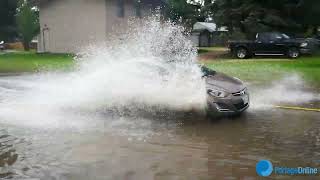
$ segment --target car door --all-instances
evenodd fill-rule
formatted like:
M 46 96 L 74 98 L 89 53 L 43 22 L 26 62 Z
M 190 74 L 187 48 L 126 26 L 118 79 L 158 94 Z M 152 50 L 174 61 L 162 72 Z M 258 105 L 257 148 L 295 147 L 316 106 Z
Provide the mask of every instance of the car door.
M 254 45 L 254 52 L 256 55 L 269 54 L 271 50 L 270 47 L 269 34 L 267 33 L 259 33 L 258 35 L 257 33 L 256 39 Z
M 284 54 L 285 48 L 285 44 L 283 36 L 282 37 L 281 33 L 270 33 L 269 38 L 270 36 L 269 41 L 269 52 L 267 53 L 272 54 L 276 54 L 276 55 L 280 54 Z

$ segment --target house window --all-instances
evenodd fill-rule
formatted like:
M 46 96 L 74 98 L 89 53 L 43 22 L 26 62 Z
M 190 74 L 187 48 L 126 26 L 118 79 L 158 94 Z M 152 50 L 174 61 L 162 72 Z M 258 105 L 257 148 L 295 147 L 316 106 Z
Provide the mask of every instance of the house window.
M 133 1 L 135 2 L 135 15 L 140 18 L 141 16 L 141 0 L 137 0 Z
M 124 17 L 125 14 L 124 9 L 124 0 L 117 0 L 117 13 L 118 17 Z

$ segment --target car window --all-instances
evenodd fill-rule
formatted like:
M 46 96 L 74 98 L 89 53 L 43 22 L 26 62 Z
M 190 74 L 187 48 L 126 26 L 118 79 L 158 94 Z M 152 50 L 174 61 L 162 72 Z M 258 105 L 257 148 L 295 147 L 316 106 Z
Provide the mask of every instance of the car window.
M 269 39 L 268 34 L 266 33 L 261 33 L 257 35 L 257 40 L 263 42 L 267 42 Z
M 277 33 L 270 33 L 270 41 L 275 41 L 280 40 L 284 38 L 282 35 L 283 34 Z
M 201 70 L 204 76 L 207 76 L 211 75 L 211 76 L 215 75 L 216 71 L 215 71 L 204 66 L 201 66 Z
M 287 35 L 283 33 L 282 34 L 283 38 L 288 39 L 289 39 L 291 38 Z
M 263 42 L 278 41 L 282 39 L 289 39 L 291 38 L 287 35 L 283 33 L 278 33 L 274 32 L 276 33 L 260 33 L 256 35 L 256 39 L 259 41 Z

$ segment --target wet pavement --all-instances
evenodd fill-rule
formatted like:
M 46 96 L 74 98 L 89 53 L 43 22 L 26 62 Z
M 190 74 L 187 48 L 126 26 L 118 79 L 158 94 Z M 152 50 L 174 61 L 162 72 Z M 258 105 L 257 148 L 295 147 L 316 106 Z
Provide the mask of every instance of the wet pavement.
M 26 179 L 30 178 L 41 179 L 73 179 L 77 180 L 98 179 L 229 179 L 258 179 L 255 169 L 256 163 L 261 159 L 268 159 L 276 166 L 296 167 L 301 166 L 320 167 L 320 112 L 288 110 L 275 108 L 272 106 L 281 103 L 286 105 L 307 106 L 311 108 L 320 108 L 318 99 L 298 104 L 298 97 L 313 98 L 299 90 L 292 92 L 291 97 L 297 101 L 277 101 L 271 104 L 272 96 L 266 98 L 267 106 L 260 97 L 262 91 L 252 85 L 248 85 L 252 92 L 252 104 L 249 110 L 239 117 L 211 120 L 201 116 L 178 112 L 162 112 L 145 115 L 134 114 L 134 116 L 121 116 L 102 112 L 100 117 L 85 116 L 86 123 L 80 128 L 75 127 L 63 128 L 63 126 L 49 128 L 44 125 L 39 126 L 21 123 L 21 121 L 0 120 L 0 178 Z M 273 174 L 271 178 L 296 179 L 316 179 L 316 176 L 277 176 Z M 0 88 L 8 88 L 11 84 L 2 79 Z M 319 95 L 319 91 L 315 88 L 312 94 Z M 28 121 L 28 114 L 24 120 Z M 287 94 L 291 90 L 285 90 Z

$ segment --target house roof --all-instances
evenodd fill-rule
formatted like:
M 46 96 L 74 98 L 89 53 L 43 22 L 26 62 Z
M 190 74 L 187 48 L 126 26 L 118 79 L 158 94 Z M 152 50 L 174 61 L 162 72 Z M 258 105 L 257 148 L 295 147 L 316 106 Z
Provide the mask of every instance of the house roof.
M 193 26 L 193 30 L 195 31 L 199 31 L 208 30 L 209 32 L 220 31 L 226 31 L 224 32 L 228 31 L 227 28 L 228 27 L 223 27 L 217 28 L 216 24 L 215 23 L 201 22 L 196 22 Z

